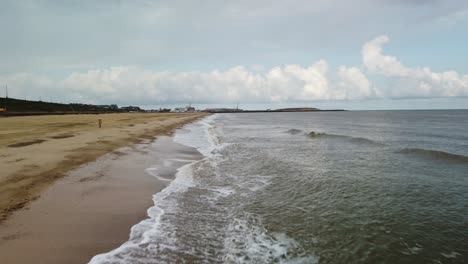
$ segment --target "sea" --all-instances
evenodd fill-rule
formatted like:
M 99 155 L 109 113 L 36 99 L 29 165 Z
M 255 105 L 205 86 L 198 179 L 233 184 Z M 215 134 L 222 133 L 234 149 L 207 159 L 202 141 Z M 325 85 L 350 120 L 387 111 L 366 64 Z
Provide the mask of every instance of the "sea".
M 415 110 L 411 111 L 364 111 L 277 113 L 241 113 L 215 114 L 177 130 L 173 141 L 195 149 L 203 155 L 203 159 L 187 160 L 164 190 L 154 195 L 154 206 L 148 210 L 148 218 L 133 227 L 128 241 L 115 250 L 94 257 L 89 263 L 350 263 L 468 263 L 468 110 Z

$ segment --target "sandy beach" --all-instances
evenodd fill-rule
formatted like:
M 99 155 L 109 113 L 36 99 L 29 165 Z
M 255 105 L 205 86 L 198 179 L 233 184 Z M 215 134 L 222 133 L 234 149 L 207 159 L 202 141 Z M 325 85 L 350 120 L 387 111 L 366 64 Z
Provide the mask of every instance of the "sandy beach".
M 166 159 L 196 159 L 201 157 L 197 151 L 175 143 L 168 136 L 174 129 L 203 116 L 205 114 L 110 114 L 104 115 L 21 117 L 0 119 L 0 154 L 0 200 L 2 212 L 2 221 L 0 225 L 0 263 L 86 263 L 96 254 L 104 253 L 117 247 L 127 240 L 131 227 L 146 217 L 146 210 L 153 204 L 152 195 L 164 188 L 169 181 L 156 179 L 148 174 L 144 169 L 154 166 L 159 168 L 159 173 L 169 180 L 173 178 L 180 164 L 163 165 Z M 98 128 L 97 119 L 103 119 L 103 128 Z M 159 136 L 157 140 L 153 142 L 154 136 Z
M 0 225 L 0 263 L 87 263 L 94 255 L 107 252 L 119 246 L 127 240 L 132 226 L 147 217 L 146 210 L 153 205 L 152 195 L 164 188 L 173 178 L 178 167 L 184 164 L 180 162 L 166 162 L 170 160 L 198 159 L 202 157 L 196 150 L 174 143 L 171 137 L 161 136 L 154 142 L 149 141 L 119 149 L 119 153 L 110 153 L 77 168 L 55 183 L 42 194 L 40 198 L 32 202 L 23 210 L 17 211 Z M 145 171 L 148 168 L 155 168 L 159 176 L 159 180 Z
M 121 147 L 160 135 L 168 134 L 175 128 L 201 117 L 204 113 L 159 113 L 155 114 L 143 113 L 129 113 L 125 114 L 75 115 L 60 115 L 0 118 L 0 222 L 4 220 L 13 212 L 25 206 L 32 200 L 38 198 L 43 190 L 73 168 L 91 161 L 106 153 L 111 152 Z M 98 127 L 98 119 L 102 119 L 102 128 Z

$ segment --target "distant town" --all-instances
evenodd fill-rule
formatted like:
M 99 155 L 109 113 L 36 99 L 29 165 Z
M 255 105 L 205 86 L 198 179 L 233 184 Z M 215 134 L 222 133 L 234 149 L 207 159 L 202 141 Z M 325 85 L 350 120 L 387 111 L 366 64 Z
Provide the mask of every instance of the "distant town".
M 320 111 L 324 111 L 317 108 L 308 107 L 298 108 L 268 109 L 264 110 L 244 110 L 237 107 L 235 108 L 215 108 L 197 109 L 189 103 L 187 106 L 173 108 L 143 109 L 138 106 L 124 106 L 120 107 L 116 104 L 100 105 L 73 103 L 68 104 L 49 102 L 25 100 L 5 97 L 0 97 L 0 115 L 4 116 L 23 115 L 65 114 L 89 114 L 112 113 L 144 112 L 153 113 L 167 113 L 171 112 L 175 113 L 186 112 L 199 112 L 222 113 L 232 113 L 267 112 L 299 112 Z M 328 111 L 344 111 L 342 110 L 325 110 Z

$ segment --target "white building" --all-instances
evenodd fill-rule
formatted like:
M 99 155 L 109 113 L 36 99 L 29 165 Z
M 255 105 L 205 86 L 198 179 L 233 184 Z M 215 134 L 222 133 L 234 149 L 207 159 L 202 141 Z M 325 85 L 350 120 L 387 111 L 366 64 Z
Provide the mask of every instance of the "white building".
M 174 109 L 174 112 L 195 112 L 196 110 L 195 108 L 190 105 L 189 106 L 183 107 L 179 107 Z

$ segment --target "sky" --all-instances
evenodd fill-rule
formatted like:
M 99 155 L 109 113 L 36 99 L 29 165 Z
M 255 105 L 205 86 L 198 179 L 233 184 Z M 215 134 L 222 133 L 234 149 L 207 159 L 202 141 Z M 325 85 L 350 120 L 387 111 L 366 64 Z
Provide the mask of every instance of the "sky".
M 238 107 L 246 109 L 274 108 L 307 106 L 325 109 L 435 109 L 468 108 L 468 0 L 345 0 L 233 1 L 151 1 L 147 0 L 121 1 L 115 0 L 83 1 L 0 0 L 0 86 L 8 85 L 9 97 L 68 103 L 72 102 L 102 104 L 134 105 L 151 108 L 183 106 L 190 102 L 197 107 Z

